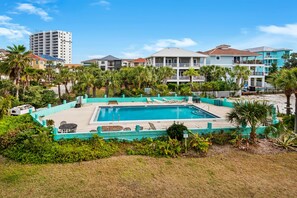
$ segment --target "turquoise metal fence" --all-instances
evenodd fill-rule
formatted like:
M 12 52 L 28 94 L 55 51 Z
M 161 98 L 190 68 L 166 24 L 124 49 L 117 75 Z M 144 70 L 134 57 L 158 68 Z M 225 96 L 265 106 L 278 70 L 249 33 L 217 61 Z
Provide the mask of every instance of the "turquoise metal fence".
M 106 140 L 109 139 L 117 139 L 131 141 L 137 139 L 139 140 L 143 138 L 155 138 L 163 136 L 166 136 L 167 134 L 166 130 L 137 130 L 137 126 L 134 131 L 128 131 L 106 132 L 102 132 L 102 128 L 98 127 L 99 129 L 95 132 L 90 132 L 68 133 L 58 133 L 58 129 L 54 128 L 54 140 L 56 141 L 66 139 L 72 139 L 76 138 L 80 139 L 84 139 L 86 140 L 91 138 L 95 135 L 97 135 L 102 138 Z M 215 128 L 207 127 L 209 128 L 199 129 L 189 129 L 192 133 L 205 134 L 221 132 L 221 131 L 228 132 L 239 130 L 242 134 L 243 136 L 248 137 L 252 128 L 248 127 L 239 129 L 234 127 L 222 128 Z M 263 134 L 265 129 L 265 125 L 261 127 L 257 128 L 257 134 Z

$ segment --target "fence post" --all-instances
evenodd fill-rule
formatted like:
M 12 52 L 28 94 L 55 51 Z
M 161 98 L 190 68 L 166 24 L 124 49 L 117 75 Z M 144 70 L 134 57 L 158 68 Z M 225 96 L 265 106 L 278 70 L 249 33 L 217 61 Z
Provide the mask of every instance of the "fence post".
M 98 126 L 97 129 L 97 133 L 100 134 L 102 133 L 102 126 Z
M 104 98 L 107 98 L 107 95 L 105 93 Z
M 212 123 L 210 122 L 207 123 L 207 128 L 208 132 L 211 132 L 212 128 Z
M 84 96 L 85 99 L 88 99 L 88 95 L 86 93 Z
M 136 125 L 135 127 L 135 131 L 138 132 L 140 132 L 140 125 Z
M 47 120 L 42 120 L 42 126 L 45 127 L 47 126 L 46 121 Z
M 122 98 L 125 98 L 125 94 L 122 94 Z
M 140 95 L 141 99 L 143 96 L 141 93 Z
M 48 104 L 48 108 L 50 109 L 51 108 L 51 104 Z
M 63 104 L 66 104 L 68 102 L 65 100 L 63 100 Z
M 177 97 L 177 94 L 175 92 L 175 97 Z
M 29 114 L 31 115 L 33 111 L 31 107 L 29 110 Z
M 160 94 L 158 94 L 158 99 L 160 96 Z

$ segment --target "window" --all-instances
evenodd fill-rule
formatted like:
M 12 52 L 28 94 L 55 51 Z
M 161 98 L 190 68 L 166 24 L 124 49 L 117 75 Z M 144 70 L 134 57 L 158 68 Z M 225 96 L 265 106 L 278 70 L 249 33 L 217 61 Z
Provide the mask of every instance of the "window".
M 216 60 L 220 60 L 220 56 L 216 56 Z

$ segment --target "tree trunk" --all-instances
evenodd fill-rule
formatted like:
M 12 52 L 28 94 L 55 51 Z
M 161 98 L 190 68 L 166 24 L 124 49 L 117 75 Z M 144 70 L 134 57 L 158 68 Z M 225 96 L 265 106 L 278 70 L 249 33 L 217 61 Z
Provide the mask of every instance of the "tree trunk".
M 60 100 L 61 98 L 61 91 L 60 84 L 58 84 L 58 94 Z
M 88 85 L 87 90 L 87 95 L 90 96 L 90 87 Z
M 253 143 L 256 141 L 256 127 L 255 126 L 251 126 L 250 139 Z
M 95 99 L 96 95 L 96 87 L 94 85 L 93 90 L 93 96 Z
M 109 82 L 105 84 L 105 94 L 108 98 L 109 95 Z
M 294 132 L 297 133 L 297 94 L 295 91 L 295 117 L 294 128 Z
M 287 102 L 286 103 L 286 115 L 290 115 L 291 114 L 290 103 L 290 99 L 291 95 L 286 95 Z
M 16 85 L 16 99 L 19 99 L 19 91 L 20 77 L 20 72 L 19 70 L 17 74 Z
M 67 82 L 64 84 L 66 93 L 69 94 L 69 91 L 67 85 L 68 83 Z

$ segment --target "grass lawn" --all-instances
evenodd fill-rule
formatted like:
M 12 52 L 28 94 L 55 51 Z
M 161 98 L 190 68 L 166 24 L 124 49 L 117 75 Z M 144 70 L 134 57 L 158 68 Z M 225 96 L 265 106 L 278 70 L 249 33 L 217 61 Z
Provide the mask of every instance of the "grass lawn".
M 242 151 L 232 149 L 225 153 L 203 158 L 156 158 L 137 156 L 119 156 L 87 162 L 70 164 L 27 165 L 23 165 L 0 158 L 0 197 L 108 197 L 297 197 L 297 153 L 282 153 L 270 155 L 264 155 L 252 154 Z

